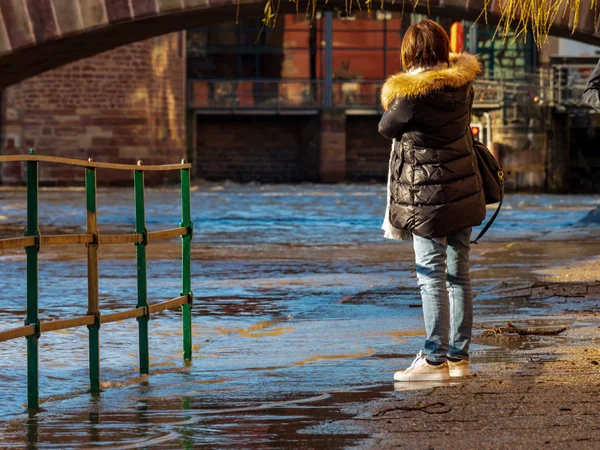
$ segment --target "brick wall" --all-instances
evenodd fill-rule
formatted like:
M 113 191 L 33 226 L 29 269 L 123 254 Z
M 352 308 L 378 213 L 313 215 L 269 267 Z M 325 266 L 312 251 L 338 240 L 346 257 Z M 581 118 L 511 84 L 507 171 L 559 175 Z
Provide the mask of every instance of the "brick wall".
M 347 142 L 346 116 L 344 112 L 325 112 L 321 114 L 320 122 L 321 126 L 320 149 L 320 156 L 319 161 L 320 165 L 319 176 L 320 181 L 329 183 L 342 182 L 346 179 L 346 150 Z
M 259 181 L 266 182 L 334 181 L 326 171 L 340 167 L 344 170 L 343 163 L 331 158 L 323 158 L 324 144 L 323 134 L 327 134 L 327 117 L 313 116 L 201 116 L 197 120 L 196 154 L 194 162 L 196 176 L 209 180 Z M 330 148 L 331 152 L 338 152 L 343 159 L 345 152 L 345 179 L 361 181 L 385 181 L 387 174 L 391 142 L 377 134 L 378 116 L 364 116 L 347 116 L 342 123 L 345 129 L 341 131 L 345 149 Z
M 346 178 L 350 180 L 361 180 L 365 181 L 370 180 L 385 181 L 387 176 L 391 141 L 382 137 L 377 131 L 380 115 L 366 115 L 364 116 L 348 116 L 346 120 L 346 143 L 347 147 L 346 152 Z
M 194 161 L 196 175 L 207 180 L 221 180 L 275 182 L 317 181 L 318 175 L 319 119 L 313 116 L 206 116 L 200 115 L 197 122 L 197 146 Z
M 145 164 L 177 163 L 185 157 L 185 56 L 180 33 L 173 33 L 115 49 L 42 74 L 6 89 L 4 94 L 2 154 L 26 153 L 31 146 L 40 154 L 108 162 L 134 163 L 141 158 Z M 83 170 L 60 165 L 40 164 L 40 184 L 73 184 L 83 181 Z M 98 171 L 98 184 L 116 184 L 129 182 L 132 177 L 129 171 Z M 11 184 L 23 182 L 23 167 L 17 164 L 2 164 L 2 183 Z M 177 179 L 178 173 L 147 173 L 146 182 L 155 183 Z

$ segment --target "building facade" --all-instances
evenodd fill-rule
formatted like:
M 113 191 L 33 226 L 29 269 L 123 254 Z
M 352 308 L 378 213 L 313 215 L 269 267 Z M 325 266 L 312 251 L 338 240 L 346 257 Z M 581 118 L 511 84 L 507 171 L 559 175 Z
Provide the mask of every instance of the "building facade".
M 4 90 L 0 118 L 3 154 L 23 153 L 33 146 L 42 154 L 116 162 L 174 163 L 184 158 L 191 159 L 197 179 L 273 182 L 385 181 L 391 143 L 376 133 L 380 115 L 379 90 L 386 77 L 400 70 L 399 48 L 404 30 L 425 16 L 377 11 L 349 15 L 331 10 L 308 18 L 293 14 L 280 15 L 274 28 L 263 28 L 260 18 L 220 23 L 135 43 L 53 70 Z M 485 72 L 475 85 L 476 95 L 472 120 L 505 169 L 510 189 L 561 191 L 571 190 L 594 191 L 597 162 L 589 151 L 596 139 L 596 116 L 576 101 L 595 58 L 588 58 L 582 67 L 556 58 L 566 41 L 554 39 L 539 53 L 531 39 L 495 39 L 495 28 L 463 21 L 464 49 L 478 54 Z M 40 180 L 45 184 L 69 184 L 83 180 L 82 171 L 46 166 Z M 0 183 L 17 184 L 24 182 L 24 168 L 14 163 L 0 166 Z M 116 173 L 103 178 L 108 183 L 128 183 Z M 453 20 L 435 17 L 450 32 Z M 157 178 L 149 182 L 170 181 Z
M 251 20 L 188 30 L 188 111 L 193 129 L 190 143 L 197 176 L 209 179 L 256 179 L 264 181 L 300 181 L 385 180 L 390 143 L 376 133 L 380 113 L 379 90 L 384 80 L 390 75 L 401 70 L 399 51 L 403 31 L 412 24 L 422 20 L 425 16 L 376 11 L 371 14 L 360 12 L 352 16 L 331 11 L 306 18 L 288 14 L 279 18 L 275 29 L 263 29 L 260 22 Z M 480 123 L 491 146 L 491 128 L 498 139 L 498 156 L 502 147 L 507 161 L 512 161 L 520 148 L 513 148 L 512 141 L 521 142 L 531 131 L 529 125 L 520 128 L 505 114 L 504 99 L 499 99 L 498 84 L 506 80 L 521 80 L 521 85 L 531 83 L 528 78 L 538 67 L 538 53 L 532 39 L 494 39 L 495 28 L 466 22 L 461 24 L 464 30 L 464 49 L 479 54 L 484 71 L 482 77 L 491 81 L 479 85 L 473 120 Z M 518 100 L 532 110 L 537 109 L 534 100 L 538 92 L 518 92 Z M 266 139 L 254 140 L 248 131 L 236 132 L 245 126 L 264 131 Z M 536 187 L 544 181 L 528 175 L 525 187 Z M 436 20 L 450 32 L 453 21 L 438 16 Z M 527 168 L 541 173 L 545 170 L 530 163 Z
M 186 156 L 185 117 L 185 42 L 183 33 L 173 33 L 119 48 L 47 72 L 5 89 L 2 100 L 1 128 L 3 154 L 26 154 L 29 148 L 35 148 L 38 154 L 110 162 L 157 164 L 178 163 Z M 83 182 L 85 172 L 81 169 L 59 165 L 45 164 L 40 166 L 40 184 L 45 185 L 70 184 Z M 25 179 L 25 165 L 16 163 L 5 163 L 0 166 L 0 179 L 3 184 L 23 184 Z M 103 171 L 98 178 L 98 183 L 118 184 L 131 182 L 131 174 L 123 171 Z M 146 180 L 150 183 L 160 183 L 168 181 L 164 176 L 178 176 L 169 173 L 149 172 Z

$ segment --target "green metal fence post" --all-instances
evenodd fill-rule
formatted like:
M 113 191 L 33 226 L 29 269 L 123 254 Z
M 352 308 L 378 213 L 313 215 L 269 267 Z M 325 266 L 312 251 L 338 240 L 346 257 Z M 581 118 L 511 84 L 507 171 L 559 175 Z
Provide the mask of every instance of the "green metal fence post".
M 40 324 L 38 314 L 38 257 L 40 238 L 38 223 L 38 161 L 27 161 L 27 224 L 24 236 L 35 236 L 35 246 L 25 247 L 27 262 L 27 311 L 25 325 L 35 325 L 36 333 L 27 337 L 27 355 L 28 409 L 33 410 L 39 408 L 39 363 L 38 342 L 40 335 Z M 34 155 L 36 150 L 30 149 L 29 154 Z
M 182 211 L 182 220 L 179 227 L 188 227 L 188 233 L 182 237 L 182 290 L 181 295 L 188 295 L 192 296 L 191 283 L 191 242 L 193 234 L 193 223 L 191 220 L 190 177 L 190 172 L 188 168 L 181 169 L 181 189 Z M 189 360 L 192 356 L 192 334 L 191 311 L 192 305 L 190 303 L 182 305 L 183 335 L 184 360 Z M 181 163 L 185 163 L 184 159 Z
M 139 326 L 139 344 L 140 374 L 149 374 L 149 347 L 148 328 L 149 312 L 147 298 L 147 282 L 146 257 L 147 233 L 145 215 L 144 186 L 144 173 L 140 170 L 134 170 L 134 177 L 135 224 L 135 234 L 142 234 L 143 238 L 142 242 L 136 242 L 137 276 L 137 287 L 138 301 L 136 307 L 141 308 L 146 308 L 146 314 L 137 318 Z M 142 161 L 138 161 L 137 165 L 142 166 Z
M 99 294 L 98 271 L 98 233 L 97 210 L 96 177 L 96 168 L 85 168 L 85 175 L 86 203 L 86 231 L 93 236 L 93 241 L 87 244 L 88 284 L 88 309 L 87 314 L 96 316 L 94 325 L 88 325 L 89 335 L 89 366 L 90 388 L 92 394 L 96 394 L 100 392 L 100 357 L 99 334 L 101 322 L 98 298 Z

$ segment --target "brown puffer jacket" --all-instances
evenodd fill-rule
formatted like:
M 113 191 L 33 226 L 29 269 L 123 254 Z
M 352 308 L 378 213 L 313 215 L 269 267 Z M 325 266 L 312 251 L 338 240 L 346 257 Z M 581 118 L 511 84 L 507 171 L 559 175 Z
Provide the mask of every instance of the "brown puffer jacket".
M 465 228 L 480 225 L 486 216 L 485 200 L 477 167 L 470 127 L 473 93 L 472 82 L 482 69 L 475 56 L 463 53 L 451 55 L 450 64 L 419 72 L 400 73 L 388 78 L 382 89 L 381 101 L 385 111 L 379 124 L 379 131 L 385 138 L 396 139 L 390 163 L 391 174 L 389 219 L 394 228 L 407 230 L 421 237 L 441 237 L 451 235 Z

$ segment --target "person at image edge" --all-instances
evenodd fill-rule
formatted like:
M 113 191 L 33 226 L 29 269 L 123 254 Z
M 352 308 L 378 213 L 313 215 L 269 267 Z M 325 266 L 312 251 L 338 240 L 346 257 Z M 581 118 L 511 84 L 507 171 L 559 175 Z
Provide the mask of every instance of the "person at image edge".
M 596 109 L 600 111 L 600 60 L 599 60 L 587 84 L 582 97 L 583 102 Z

